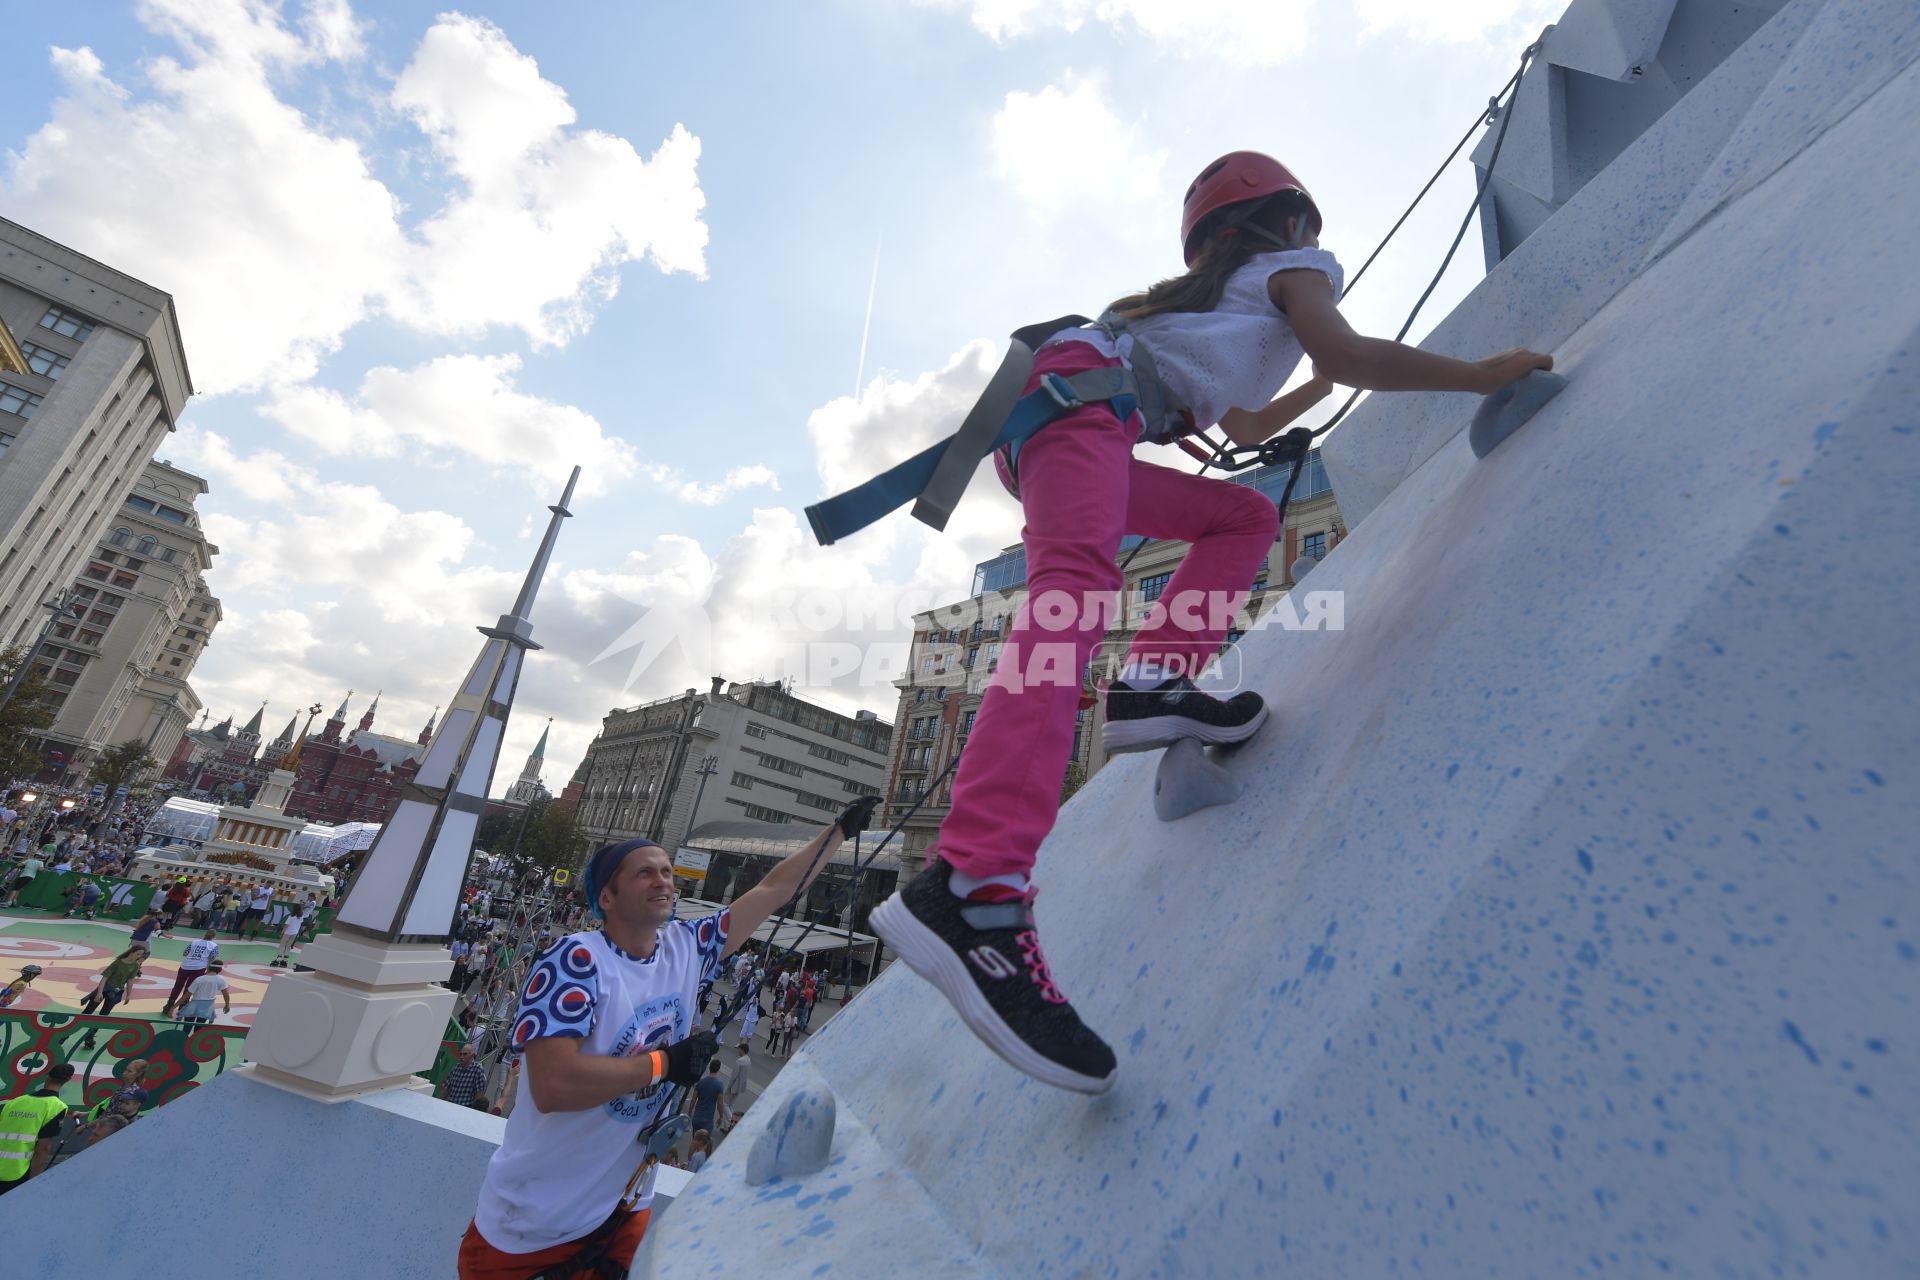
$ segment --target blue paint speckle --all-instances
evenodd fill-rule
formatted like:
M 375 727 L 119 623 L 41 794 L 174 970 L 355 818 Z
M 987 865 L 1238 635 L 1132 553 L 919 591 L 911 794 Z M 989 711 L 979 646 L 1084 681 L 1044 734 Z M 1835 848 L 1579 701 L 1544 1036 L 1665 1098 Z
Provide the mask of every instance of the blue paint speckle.
M 1576 852 L 1577 861 L 1585 873 L 1592 874 L 1594 867 L 1593 860 L 1586 850 L 1582 849 Z
M 1520 1073 L 1520 1063 L 1525 1051 L 1524 1045 L 1518 1041 L 1506 1041 L 1504 1047 L 1509 1059 L 1512 1074 L 1517 1078 Z
M 1196 1109 L 1203 1109 L 1207 1106 L 1211 1095 L 1212 1086 L 1210 1084 L 1202 1088 L 1196 1100 Z
M 1818 1055 L 1805 1040 L 1796 1024 L 1791 1019 L 1782 1023 L 1784 1033 L 1787 1039 L 1800 1048 L 1812 1064 L 1817 1066 L 1821 1063 Z
M 1458 761 L 1450 764 L 1446 771 L 1446 778 L 1449 782 L 1456 776 L 1460 768 Z

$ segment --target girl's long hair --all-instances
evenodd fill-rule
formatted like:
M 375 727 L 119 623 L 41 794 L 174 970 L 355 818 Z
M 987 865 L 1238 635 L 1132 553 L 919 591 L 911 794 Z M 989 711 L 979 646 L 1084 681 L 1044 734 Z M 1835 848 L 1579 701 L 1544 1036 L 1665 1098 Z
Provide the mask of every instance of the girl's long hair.
M 1206 312 L 1217 306 L 1230 277 L 1256 255 L 1278 251 L 1278 245 L 1261 236 L 1240 229 L 1251 223 L 1284 241 L 1287 219 L 1308 216 L 1312 204 L 1300 193 L 1288 191 L 1267 197 L 1249 210 L 1242 205 L 1230 205 L 1211 214 L 1195 229 L 1201 245 L 1192 267 L 1182 275 L 1163 280 L 1146 291 L 1118 299 L 1109 307 L 1128 320 L 1169 312 Z

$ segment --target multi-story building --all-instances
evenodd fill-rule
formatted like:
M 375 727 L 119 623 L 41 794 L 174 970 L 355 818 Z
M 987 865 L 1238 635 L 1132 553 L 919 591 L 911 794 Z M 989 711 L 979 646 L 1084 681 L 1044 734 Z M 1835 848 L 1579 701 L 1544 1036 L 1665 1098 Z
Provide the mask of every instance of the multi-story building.
M 716 676 L 708 693 L 689 690 L 681 695 L 610 713 L 588 752 L 576 820 L 591 843 L 648 837 L 673 850 L 685 843 L 688 834 L 709 821 L 747 819 L 766 824 L 825 825 L 858 795 L 883 793 L 893 728 L 868 710 L 849 715 L 798 698 L 777 682 L 729 683 Z
M 971 733 L 1010 622 L 1025 597 L 1026 563 L 1024 547 L 1016 545 L 976 567 L 970 598 L 916 615 L 908 673 L 895 683 L 900 690 L 895 741 L 887 775 L 888 824 L 904 821 L 899 856 L 908 874 L 922 866 L 951 803 L 952 763 Z M 1065 786 L 1068 795 L 1107 761 L 1099 743 L 1104 711 L 1097 693 L 1118 667 L 1149 609 L 1160 597 L 1190 544 L 1130 537 L 1122 542 L 1118 556 L 1127 563 L 1124 601 L 1087 674 Z M 1251 594 L 1244 611 L 1247 620 L 1258 618 L 1292 583 L 1289 569 L 1301 555 L 1320 560 L 1343 535 L 1339 514 L 1317 450 L 1303 463 L 1274 549 L 1250 585 Z M 1278 502 L 1291 468 L 1273 465 L 1226 478 L 1253 486 Z M 1229 645 L 1243 634 L 1237 626 L 1227 636 Z
M 77 617 L 59 619 L 37 655 L 34 669 L 49 683 L 46 699 L 56 718 L 44 735 L 48 751 L 62 753 L 69 769 L 77 769 L 103 748 L 132 740 L 143 742 L 157 760 L 168 760 L 202 706 L 188 679 L 220 619 L 222 609 L 203 578 L 217 549 L 204 537 L 193 503 L 208 490 L 204 480 L 161 460 L 149 463 L 113 518 L 103 527 L 69 589 L 68 599 L 81 611 Z
M 379 698 L 377 694 L 352 734 L 346 734 L 347 698 L 341 703 L 318 737 L 309 739 L 302 747 L 297 781 L 287 811 L 320 822 L 384 822 L 398 804 L 401 790 L 417 772 L 434 732 L 434 716 L 412 741 L 373 732 Z
M 0 218 L 0 320 L 14 337 L 0 377 L 0 649 L 31 642 L 47 616 L 41 607 L 82 575 L 105 531 L 110 531 L 164 435 L 174 427 L 193 389 L 173 304 L 169 295 L 11 222 Z

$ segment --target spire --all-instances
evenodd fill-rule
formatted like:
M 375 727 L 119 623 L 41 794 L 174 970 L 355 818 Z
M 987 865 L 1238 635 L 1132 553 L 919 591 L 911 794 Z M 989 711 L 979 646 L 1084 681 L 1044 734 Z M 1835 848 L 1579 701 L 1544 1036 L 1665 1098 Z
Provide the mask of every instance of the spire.
M 529 615 L 580 472 L 575 467 L 560 502 L 552 507 L 550 524 L 512 609 L 491 626 L 479 628 L 485 643 L 448 704 L 449 724 L 435 736 L 410 787 L 405 789 L 390 820 L 383 825 L 337 915 L 332 939 L 343 947 L 346 939 L 378 939 L 387 942 L 437 942 L 446 936 L 473 842 L 471 815 L 481 811 L 497 760 L 499 745 L 526 653 L 535 648 Z M 256 1034 L 281 1016 L 306 1018 L 273 1001 L 261 1005 L 266 1018 L 255 1023 Z M 430 1063 L 440 1028 L 436 1023 L 420 1047 Z M 274 1041 L 270 1033 L 259 1040 L 262 1047 Z
M 263 714 L 267 704 L 264 700 L 245 727 L 241 732 L 251 735 L 257 739 L 261 734 Z
M 376 693 L 375 697 L 362 717 L 359 723 L 359 730 L 363 732 L 370 732 L 373 726 L 381 691 Z
M 515 798 L 513 793 L 523 789 L 524 784 L 538 785 L 544 762 L 544 755 L 552 721 L 550 717 L 537 744 L 527 759 L 518 783 L 509 794 L 509 799 Z
M 425 727 L 421 732 L 417 740 L 419 744 L 424 746 L 429 744 L 435 729 L 437 718 L 438 707 L 436 706 Z
M 349 701 L 353 692 L 351 688 L 339 706 L 324 726 L 322 740 L 326 742 L 338 742 L 345 725 Z
M 550 717 L 537 744 L 532 753 L 531 760 L 544 761 L 544 754 L 546 749 L 552 718 Z
M 294 740 L 294 736 L 298 728 L 298 713 L 291 716 L 287 725 L 274 741 L 275 744 L 284 743 L 291 744 Z

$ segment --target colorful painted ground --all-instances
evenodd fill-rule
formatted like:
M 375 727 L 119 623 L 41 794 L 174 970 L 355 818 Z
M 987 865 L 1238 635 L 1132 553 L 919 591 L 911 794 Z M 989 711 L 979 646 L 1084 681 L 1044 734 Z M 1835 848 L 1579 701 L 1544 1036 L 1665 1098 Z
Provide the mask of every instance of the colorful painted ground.
M 66 920 L 40 911 L 0 911 L 0 985 L 15 979 L 21 966 L 37 963 L 45 971 L 12 1007 L 28 1011 L 44 1009 L 76 1011 L 103 969 L 127 946 L 132 927 L 121 923 Z M 231 985 L 232 1012 L 218 1015 L 216 1025 L 247 1027 L 270 979 L 283 971 L 269 966 L 276 949 L 270 942 L 237 942 L 223 935 L 220 944 L 225 974 Z M 153 937 L 151 955 L 127 1000 L 115 1009 L 115 1017 L 156 1017 L 170 989 L 186 943 L 202 935 L 182 928 L 171 938 Z

